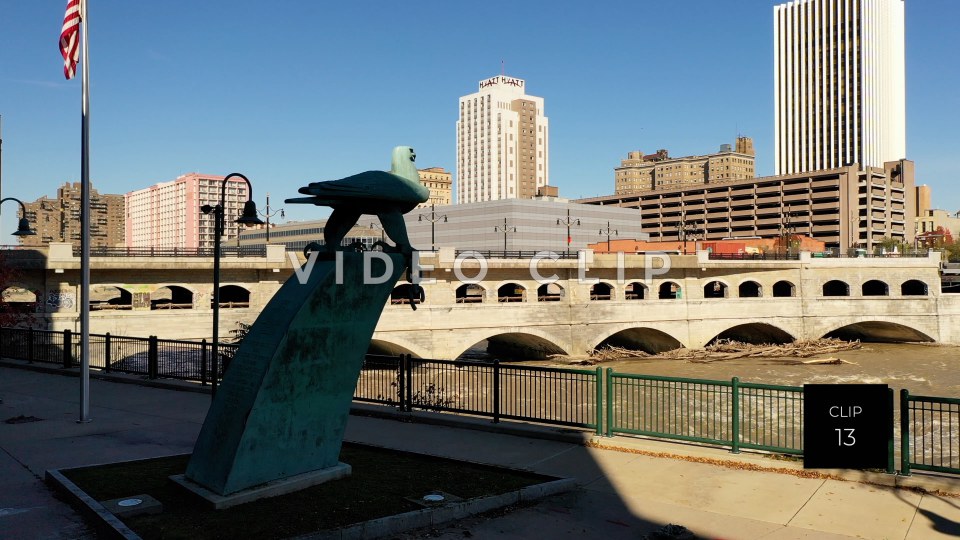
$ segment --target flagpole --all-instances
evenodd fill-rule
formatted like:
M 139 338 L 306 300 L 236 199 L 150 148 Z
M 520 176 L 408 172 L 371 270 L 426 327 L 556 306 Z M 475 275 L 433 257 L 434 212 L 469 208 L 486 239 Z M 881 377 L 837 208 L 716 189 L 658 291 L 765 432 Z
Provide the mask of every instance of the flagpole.
M 82 132 L 81 155 L 81 273 L 80 297 L 81 355 L 81 392 L 80 423 L 90 422 L 89 411 L 89 306 L 90 274 L 90 188 L 89 165 L 89 73 L 87 0 L 80 0 L 81 45 L 82 95 Z

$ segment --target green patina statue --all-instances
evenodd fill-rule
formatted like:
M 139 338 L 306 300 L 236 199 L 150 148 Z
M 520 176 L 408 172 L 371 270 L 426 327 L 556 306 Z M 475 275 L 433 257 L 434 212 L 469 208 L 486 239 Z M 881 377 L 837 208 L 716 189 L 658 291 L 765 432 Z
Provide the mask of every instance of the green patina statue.
M 402 215 L 428 199 L 429 190 L 419 182 L 413 148 L 396 147 L 390 172 L 370 171 L 339 180 L 314 183 L 299 190 L 310 197 L 287 200 L 334 207 L 325 229 L 326 250 L 334 255 L 304 266 L 304 270 L 287 280 L 262 311 L 241 344 L 207 414 L 185 474 L 173 479 L 221 508 L 301 488 L 349 474 L 349 466 L 337 461 L 355 386 L 377 322 L 395 284 L 410 263 L 413 254 Z M 361 214 L 376 214 L 396 246 L 381 254 L 340 251 L 341 241 Z
M 376 214 L 386 234 L 395 242 L 397 251 L 408 254 L 412 251 L 402 216 L 429 199 L 429 189 L 421 183 L 415 164 L 416 155 L 413 149 L 407 146 L 398 146 L 393 149 L 391 171 L 367 171 L 338 180 L 315 182 L 299 189 L 300 193 L 311 196 L 287 199 L 286 203 L 301 203 L 332 207 L 333 211 L 323 228 L 327 252 L 338 250 L 343 239 L 362 214 Z

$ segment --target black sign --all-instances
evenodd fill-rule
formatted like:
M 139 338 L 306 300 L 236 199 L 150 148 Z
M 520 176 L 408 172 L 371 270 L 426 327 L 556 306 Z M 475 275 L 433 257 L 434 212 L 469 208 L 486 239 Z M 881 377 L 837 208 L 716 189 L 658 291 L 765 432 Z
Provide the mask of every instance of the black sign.
M 803 439 L 805 468 L 887 469 L 889 452 L 888 446 L 892 436 L 892 397 L 886 384 L 806 384 L 804 388 Z

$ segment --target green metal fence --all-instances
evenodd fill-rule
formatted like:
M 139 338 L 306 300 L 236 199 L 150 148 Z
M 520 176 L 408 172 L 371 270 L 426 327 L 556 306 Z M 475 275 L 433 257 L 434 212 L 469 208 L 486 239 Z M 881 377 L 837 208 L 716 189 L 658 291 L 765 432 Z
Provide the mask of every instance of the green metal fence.
M 799 387 L 742 383 L 735 377 L 729 381 L 694 379 L 616 373 L 608 368 L 606 372 L 606 436 L 620 433 L 641 435 L 728 446 L 735 452 L 747 448 L 793 454 L 802 454 L 802 417 L 803 389 Z
M 353 399 L 397 407 L 407 411 L 415 409 L 472 414 L 491 418 L 494 422 L 511 419 L 590 429 L 600 435 L 631 434 L 727 446 L 735 453 L 745 448 L 797 455 L 803 454 L 803 387 L 744 383 L 735 377 L 728 381 L 679 378 L 616 373 L 611 369 L 580 370 L 494 363 L 435 360 L 370 355 L 366 358 Z M 960 474 L 960 398 L 913 396 L 905 389 L 900 394 L 900 473 L 906 475 L 913 469 Z M 208 343 L 92 334 L 89 350 L 91 368 L 142 375 L 148 378 L 172 378 L 209 383 L 213 365 Z M 77 367 L 80 355 L 79 337 L 71 332 L 0 328 L 0 357 L 50 363 L 65 368 Z M 229 354 L 237 345 L 221 344 L 221 349 Z M 894 472 L 892 440 L 888 472 Z
M 900 396 L 901 473 L 907 476 L 912 469 L 951 473 L 960 473 L 960 399 L 928 396 L 911 396 L 908 390 L 902 389 Z

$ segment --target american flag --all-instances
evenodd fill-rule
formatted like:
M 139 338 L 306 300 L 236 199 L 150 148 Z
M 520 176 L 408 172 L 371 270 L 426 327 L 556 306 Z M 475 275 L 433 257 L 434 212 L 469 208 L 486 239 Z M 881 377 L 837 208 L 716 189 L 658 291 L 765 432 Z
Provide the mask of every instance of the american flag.
M 79 58 L 79 35 L 80 13 L 80 0 L 68 0 L 61 33 L 60 38 L 60 50 L 64 60 L 64 76 L 69 80 L 75 76 L 76 68 Z

